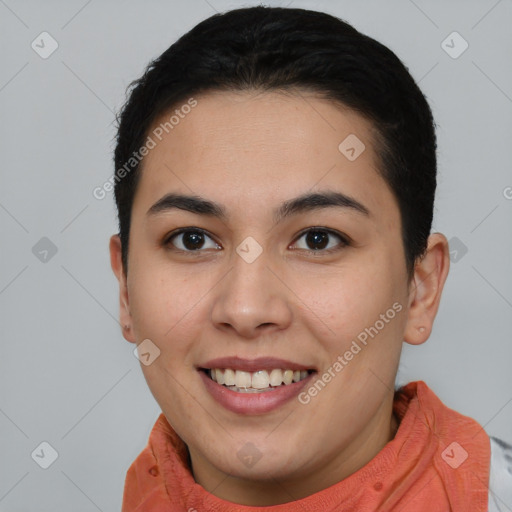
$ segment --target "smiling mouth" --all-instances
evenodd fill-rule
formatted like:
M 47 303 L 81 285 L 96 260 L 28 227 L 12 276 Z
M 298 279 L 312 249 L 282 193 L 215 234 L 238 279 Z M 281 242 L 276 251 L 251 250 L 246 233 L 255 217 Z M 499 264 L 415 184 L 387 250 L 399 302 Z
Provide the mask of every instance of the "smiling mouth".
M 254 372 L 250 372 L 225 368 L 201 368 L 201 370 L 212 380 L 230 390 L 242 393 L 259 393 L 273 391 L 281 387 L 290 385 L 301 381 L 305 379 L 316 370 L 297 370 L 285 369 L 259 370 Z

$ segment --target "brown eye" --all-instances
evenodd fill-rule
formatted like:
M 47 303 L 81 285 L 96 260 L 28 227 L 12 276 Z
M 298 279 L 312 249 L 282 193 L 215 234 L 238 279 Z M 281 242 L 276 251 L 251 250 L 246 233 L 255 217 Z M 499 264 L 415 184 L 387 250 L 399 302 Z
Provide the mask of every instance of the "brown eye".
M 165 240 L 165 245 L 171 244 L 179 250 L 187 252 L 193 252 L 198 250 L 211 248 L 216 249 L 220 248 L 203 230 L 196 228 L 186 228 L 174 233 Z M 212 242 L 208 248 L 208 239 Z
M 348 245 L 348 241 L 341 235 L 331 230 L 323 228 L 309 228 L 307 231 L 303 232 L 301 236 L 296 240 L 304 239 L 306 247 L 298 247 L 301 249 L 311 252 L 330 252 L 341 248 Z M 338 244 L 331 242 L 332 238 L 338 238 Z

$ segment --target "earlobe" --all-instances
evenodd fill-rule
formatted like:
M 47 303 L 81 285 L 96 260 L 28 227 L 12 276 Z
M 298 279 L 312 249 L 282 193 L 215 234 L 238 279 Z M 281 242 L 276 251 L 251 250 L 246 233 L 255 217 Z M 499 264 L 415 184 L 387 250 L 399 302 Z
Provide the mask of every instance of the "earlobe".
M 126 275 L 124 269 L 122 259 L 122 247 L 119 235 L 112 235 L 109 244 L 111 267 L 119 283 L 119 297 L 120 313 L 119 322 L 122 327 L 122 334 L 127 341 L 134 343 L 136 342 L 132 327 L 132 320 L 129 305 L 129 299 Z
M 410 293 L 410 300 L 407 323 L 404 334 L 404 341 L 410 344 L 417 345 L 425 342 L 429 337 L 432 330 L 434 320 L 438 310 L 444 285 L 449 271 L 449 250 L 447 238 L 442 233 L 435 233 L 429 236 L 427 251 L 421 260 L 416 264 L 413 282 Z

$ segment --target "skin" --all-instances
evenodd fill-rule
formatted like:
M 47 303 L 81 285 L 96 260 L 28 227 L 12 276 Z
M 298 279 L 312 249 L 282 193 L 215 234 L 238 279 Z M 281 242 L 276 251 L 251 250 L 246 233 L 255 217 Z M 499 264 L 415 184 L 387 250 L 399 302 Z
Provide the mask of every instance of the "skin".
M 428 340 L 450 266 L 447 238 L 438 232 L 430 235 L 427 253 L 416 265 L 413 280 L 407 279 L 399 209 L 391 190 L 377 172 L 378 159 L 373 149 L 372 125 L 358 114 L 312 95 L 292 93 L 218 92 L 197 96 L 198 104 L 145 158 L 144 167 L 133 205 L 127 275 L 122 266 L 120 238 L 115 234 L 110 241 L 111 264 L 120 286 L 120 319 L 125 339 L 136 344 L 149 337 L 162 353 L 150 366 L 140 365 L 153 395 L 173 428 L 188 446 L 195 480 L 215 496 L 243 505 L 268 506 L 303 498 L 337 483 L 367 464 L 393 437 L 397 425 L 392 412 L 394 385 L 402 343 L 420 344 Z M 233 355 L 249 359 L 270 355 L 317 368 L 321 376 L 365 329 L 373 324 L 397 301 L 403 308 L 306 406 L 295 399 L 268 413 L 244 416 L 224 409 L 207 393 L 195 366 L 212 358 Z M 371 211 L 368 217 L 347 208 L 331 207 L 294 215 L 275 225 L 271 211 L 285 201 L 304 193 L 321 190 L 341 191 L 362 203 Z M 168 192 L 198 195 L 223 205 L 228 213 L 227 221 L 176 209 L 148 217 L 148 209 Z M 328 236 L 328 247 L 314 251 L 315 243 L 300 233 L 305 229 L 319 226 L 351 238 L 347 246 L 334 234 Z M 209 232 L 200 250 L 185 252 L 191 234 L 179 235 L 165 245 L 170 233 L 182 227 L 201 228 Z M 349 161 L 337 147 L 350 134 L 355 134 L 367 147 L 355 161 Z M 235 250 L 250 235 L 262 247 L 262 254 L 249 265 Z M 262 456 L 251 468 L 243 464 L 236 453 L 250 441 Z

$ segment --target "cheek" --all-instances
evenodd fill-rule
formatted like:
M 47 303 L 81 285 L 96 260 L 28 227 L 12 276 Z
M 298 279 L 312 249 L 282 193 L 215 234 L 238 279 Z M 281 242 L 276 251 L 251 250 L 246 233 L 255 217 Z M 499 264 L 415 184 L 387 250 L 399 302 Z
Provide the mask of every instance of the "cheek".
M 187 286 L 187 277 L 181 277 L 175 272 L 166 271 L 157 265 L 148 264 L 134 270 L 129 288 L 130 304 L 130 309 L 134 323 L 135 331 L 141 336 L 149 338 L 154 337 L 162 340 L 172 337 L 174 331 L 181 328 L 182 324 L 186 322 L 186 318 L 200 297 L 200 290 L 194 291 L 194 286 Z
M 405 315 L 405 305 L 403 296 L 399 292 L 400 282 L 392 265 L 385 262 L 386 258 L 380 258 L 380 265 L 372 258 L 367 259 L 373 261 L 373 265 L 367 262 L 358 266 L 348 266 L 322 278 L 302 279 L 297 284 L 297 294 L 303 301 L 306 306 L 301 314 L 309 320 L 309 327 L 315 338 L 322 343 L 331 362 L 351 348 L 356 351 L 352 344 L 356 339 L 361 347 L 361 353 L 354 357 L 361 364 L 373 365 L 372 361 L 384 356 L 393 347 L 400 345 Z
M 333 274 L 324 279 L 301 279 L 300 290 L 298 294 L 312 311 L 339 335 L 353 335 L 355 329 L 366 326 L 369 322 L 374 323 L 380 313 L 384 313 L 394 302 L 394 288 L 393 283 L 389 281 L 390 272 L 383 272 L 368 266 L 361 266 L 360 268 L 348 267 Z
M 158 348 L 160 354 L 149 366 L 141 365 L 146 381 L 153 395 L 163 410 L 180 411 L 180 415 L 185 417 L 187 413 L 184 403 L 182 382 L 190 378 L 190 352 L 193 341 L 200 337 L 200 324 L 196 316 L 201 313 L 199 300 L 204 292 L 196 286 L 186 286 L 187 279 L 169 271 L 164 272 L 155 265 L 148 265 L 133 273 L 132 292 L 130 303 L 135 333 L 138 342 L 149 338 Z

